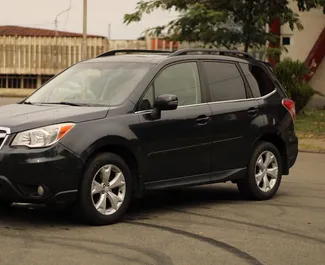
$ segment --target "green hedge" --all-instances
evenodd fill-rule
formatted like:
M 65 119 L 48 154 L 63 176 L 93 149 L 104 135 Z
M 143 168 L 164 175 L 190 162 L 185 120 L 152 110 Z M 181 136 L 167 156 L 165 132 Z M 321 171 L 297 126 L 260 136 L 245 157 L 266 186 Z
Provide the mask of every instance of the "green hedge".
M 296 107 L 296 112 L 299 113 L 307 105 L 308 101 L 312 98 L 315 93 L 313 89 L 309 84 L 304 81 L 304 76 L 309 73 L 309 69 L 307 65 L 303 62 L 297 60 L 293 61 L 291 58 L 287 58 L 282 61 L 278 63 L 274 70 L 277 77 L 286 90 L 290 98 L 295 101 Z

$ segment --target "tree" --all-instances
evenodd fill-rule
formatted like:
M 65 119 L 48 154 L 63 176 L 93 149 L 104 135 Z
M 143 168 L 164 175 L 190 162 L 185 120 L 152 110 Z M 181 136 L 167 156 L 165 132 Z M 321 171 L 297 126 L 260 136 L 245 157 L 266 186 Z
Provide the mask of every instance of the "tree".
M 253 0 L 249 1 L 235 0 L 152 0 L 142 0 L 137 4 L 135 12 L 124 16 L 124 23 L 128 24 L 132 22 L 137 22 L 141 20 L 143 15 L 152 13 L 156 9 L 170 10 L 174 9 L 180 13 L 179 17 L 167 24 L 152 29 L 153 33 L 161 37 L 176 41 L 201 42 L 205 45 L 216 46 L 214 47 L 223 46 L 227 48 L 233 48 L 239 44 L 243 44 L 245 52 L 250 48 L 259 48 L 265 45 L 267 41 L 274 43 L 278 42 L 278 37 L 270 32 L 266 32 L 265 27 L 268 23 L 270 25 L 274 19 L 278 19 L 281 25 L 288 23 L 292 31 L 296 26 L 299 30 L 304 29 L 300 22 L 298 14 L 294 13 L 290 7 L 288 0 Z M 316 0 L 296 0 L 300 10 L 308 10 L 317 6 Z M 320 0 L 325 5 L 325 0 Z

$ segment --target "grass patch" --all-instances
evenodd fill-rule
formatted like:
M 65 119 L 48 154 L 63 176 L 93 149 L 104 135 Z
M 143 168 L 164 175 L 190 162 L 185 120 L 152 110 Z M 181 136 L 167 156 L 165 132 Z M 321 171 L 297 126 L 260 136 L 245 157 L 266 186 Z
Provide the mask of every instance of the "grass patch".
M 305 110 L 304 112 L 297 115 L 297 117 L 295 125 L 295 129 L 299 137 L 304 138 L 325 139 L 325 110 Z
M 299 142 L 299 150 L 301 150 L 317 152 L 325 153 L 325 147 L 320 145 L 310 144 L 303 143 Z

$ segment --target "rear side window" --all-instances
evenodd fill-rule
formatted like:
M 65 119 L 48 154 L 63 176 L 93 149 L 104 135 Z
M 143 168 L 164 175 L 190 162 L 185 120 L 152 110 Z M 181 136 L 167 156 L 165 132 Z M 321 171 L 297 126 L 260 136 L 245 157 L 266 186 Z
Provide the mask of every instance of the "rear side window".
M 209 89 L 210 90 L 211 102 L 226 101 L 231 100 L 246 99 L 246 92 L 244 82 L 236 65 L 232 63 L 216 62 L 208 62 L 206 61 L 202 63 L 207 77 Z
M 248 82 L 254 95 L 254 97 L 259 97 L 264 96 L 274 91 L 275 87 L 272 81 L 267 74 L 261 67 L 254 65 L 241 63 L 241 66 Z

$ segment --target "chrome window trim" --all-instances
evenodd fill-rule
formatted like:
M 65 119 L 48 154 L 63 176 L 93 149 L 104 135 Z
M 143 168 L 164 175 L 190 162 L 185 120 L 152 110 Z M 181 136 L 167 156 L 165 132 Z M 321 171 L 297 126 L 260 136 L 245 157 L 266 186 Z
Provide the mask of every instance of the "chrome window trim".
M 6 142 L 9 136 L 10 135 L 6 135 L 4 138 L 4 139 L 0 146 L 0 151 Z
M 237 102 L 248 101 L 265 99 L 271 96 L 277 92 L 277 91 L 275 88 L 273 91 L 268 94 L 265 95 L 261 97 L 255 98 L 238 99 L 234 100 L 218 101 L 202 103 L 193 104 L 180 106 L 176 109 L 181 108 L 190 107 L 203 105 L 210 104 L 217 104 L 228 103 Z M 149 109 L 151 110 L 145 110 L 133 112 L 136 114 L 144 114 L 152 112 L 153 109 Z M 1 130 L 1 126 L 0 128 Z
M 218 101 L 210 102 L 210 104 L 214 104 L 227 103 L 238 102 L 247 101 L 258 100 L 265 99 L 276 93 L 277 90 L 276 89 L 274 90 L 268 94 L 261 97 L 255 98 L 238 99 L 234 100 Z
M 2 148 L 7 141 L 8 138 L 11 132 L 10 128 L 4 127 L 0 127 L 0 131 L 4 131 L 6 132 L 5 134 L 3 133 L 0 134 L 0 138 L 3 138 L 3 141 L 0 146 L 0 149 L 2 149 Z
M 10 134 L 11 132 L 10 128 L 4 127 L 0 127 L 0 132 L 1 130 L 6 132 L 6 134 Z

